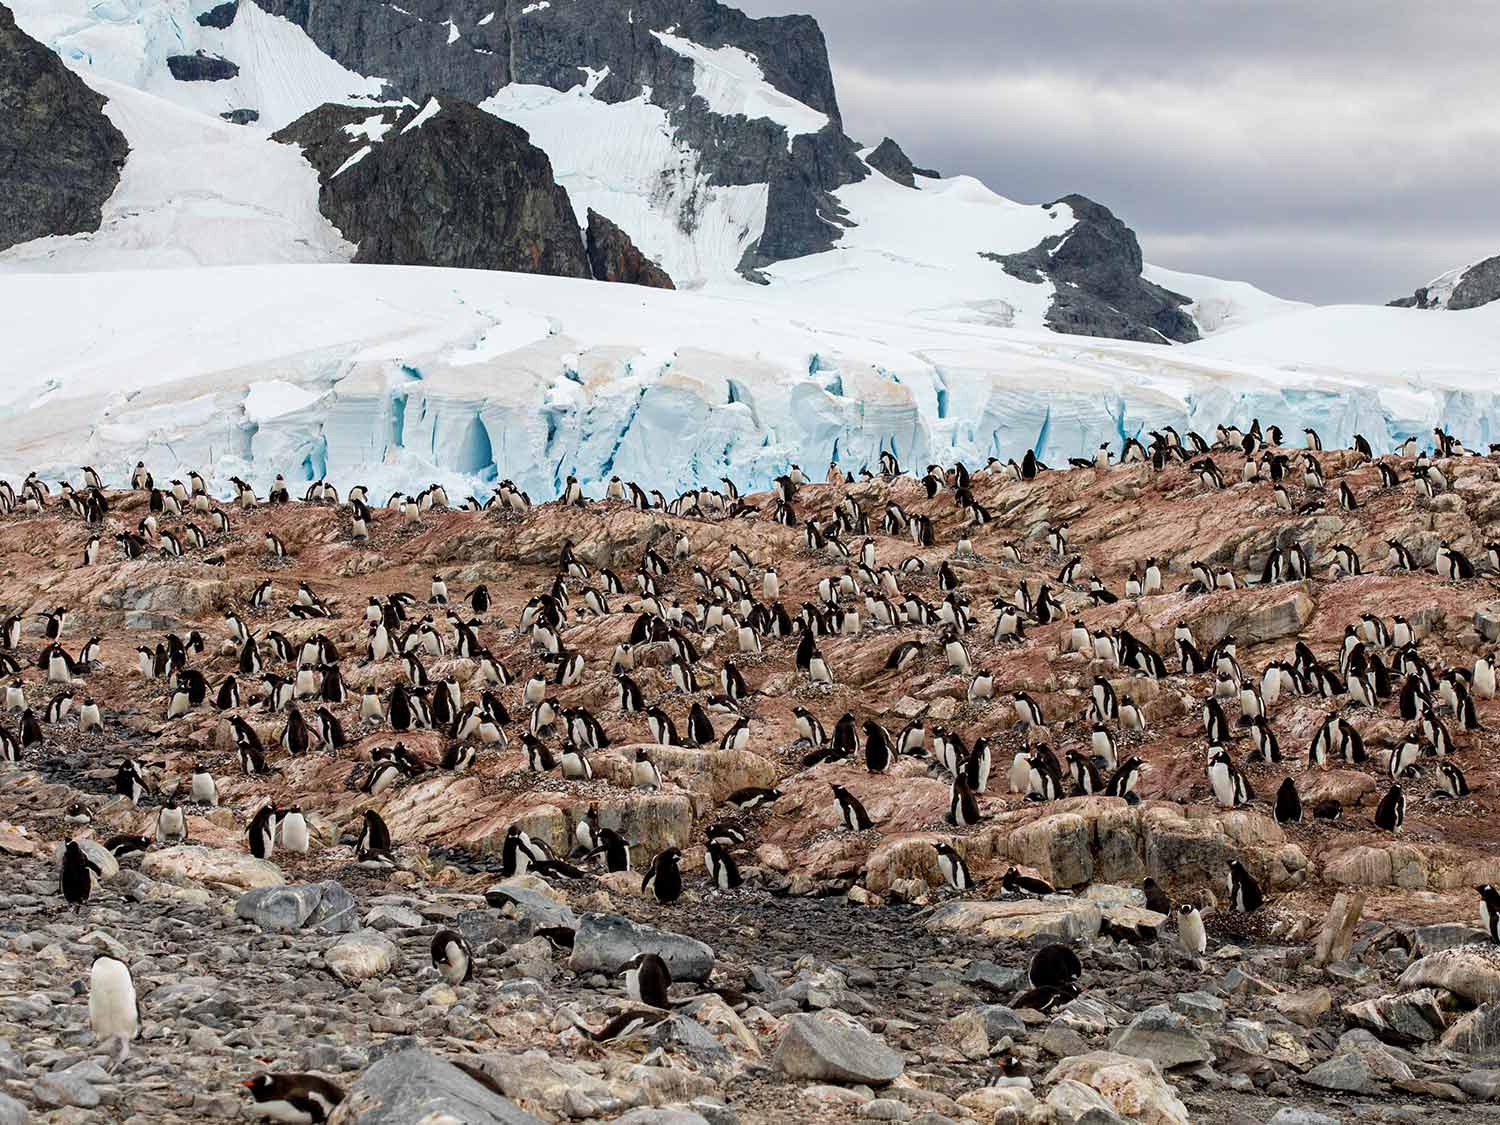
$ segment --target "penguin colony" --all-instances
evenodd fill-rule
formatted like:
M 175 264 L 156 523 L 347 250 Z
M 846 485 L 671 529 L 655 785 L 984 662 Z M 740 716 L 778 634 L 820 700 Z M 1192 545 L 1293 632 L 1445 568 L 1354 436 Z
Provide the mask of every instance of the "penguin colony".
M 964 832 L 1006 808 L 1082 795 L 1204 801 L 1225 809 L 1264 804 L 1280 823 L 1363 818 L 1380 834 L 1402 833 L 1409 804 L 1469 799 L 1465 763 L 1484 753 L 1497 656 L 1483 645 L 1461 664 L 1445 658 L 1426 618 L 1360 614 L 1336 651 L 1318 651 L 1295 634 L 1256 667 L 1221 626 L 1236 600 L 1285 583 L 1333 584 L 1374 573 L 1425 573 L 1485 601 L 1500 570 L 1497 541 L 1371 542 L 1302 542 L 1298 529 L 1335 508 L 1347 525 L 1394 494 L 1436 509 L 1462 477 L 1494 483 L 1500 449 L 1481 456 L 1440 430 L 1429 453 L 1412 440 L 1380 457 L 1358 436 L 1351 451 L 1326 451 L 1312 430 L 1297 449 L 1257 423 L 1182 437 L 1169 428 L 1068 468 L 1161 481 L 1183 494 L 1252 488 L 1276 528 L 1250 566 L 1149 556 L 1111 582 L 1094 573 L 1087 545 L 1059 520 L 1008 539 L 1007 493 L 1058 472 L 1035 457 L 904 474 L 893 453 L 856 476 L 831 465 L 821 485 L 793 465 L 766 495 L 748 498 L 730 481 L 671 499 L 615 477 L 595 501 L 569 476 L 555 507 L 602 515 L 624 506 L 661 515 L 666 530 L 621 566 L 564 540 L 548 578 L 508 620 L 488 586 L 433 574 L 426 590 L 395 590 L 353 605 L 335 580 L 282 580 L 303 544 L 420 534 L 425 522 L 465 508 L 478 520 L 527 521 L 534 502 L 508 482 L 455 506 L 440 485 L 384 500 L 315 480 L 297 498 L 280 475 L 265 499 L 236 477 L 230 502 L 212 498 L 200 474 L 160 486 L 142 463 L 117 490 L 86 466 L 80 482 L 0 482 L 0 518 L 21 521 L 55 517 L 83 538 L 79 568 L 194 564 L 219 571 L 252 558 L 261 576 L 214 624 L 166 634 L 126 655 L 87 631 L 97 622 L 90 602 L 0 609 L 0 764 L 43 765 L 60 727 L 103 756 L 123 742 L 118 712 L 154 711 L 158 745 L 171 746 L 175 724 L 212 712 L 232 739 L 177 779 L 149 752 L 115 761 L 113 791 L 150 820 L 101 842 L 117 857 L 193 841 L 195 818 L 225 802 L 220 787 L 231 779 L 246 850 L 262 859 L 342 844 L 320 836 L 315 792 L 280 807 L 269 795 L 295 760 L 318 753 L 349 762 L 349 782 L 376 800 L 347 838 L 355 863 L 374 874 L 398 869 L 401 857 L 377 800 L 431 770 L 477 771 L 503 756 L 523 770 L 588 787 L 613 746 L 636 745 L 616 783 L 654 792 L 673 783 L 652 747 L 769 751 L 756 727 L 778 706 L 765 685 L 780 675 L 796 732 L 790 776 L 819 771 L 829 832 L 868 833 L 901 813 L 886 789 L 867 807 L 861 783 L 913 763 L 948 784 L 947 838 L 934 844 L 936 870 L 951 893 L 982 891 L 964 856 Z M 785 779 L 728 793 L 702 836 L 699 874 L 676 845 L 642 856 L 619 818 L 582 799 L 568 855 L 512 824 L 503 845 L 503 872 L 579 881 L 599 872 L 638 871 L 642 893 L 669 907 L 694 880 L 723 893 L 743 885 L 740 865 L 777 816 Z M 839 640 L 889 633 L 884 666 L 860 687 L 923 672 L 952 677 L 980 735 L 890 710 L 819 717 L 840 690 Z M 1266 893 L 1240 858 L 1180 903 L 1147 878 L 1146 904 L 1175 918 L 1180 945 L 1193 956 L 1208 949 L 1203 910 L 1257 911 Z M 694 550 L 695 523 L 765 520 L 792 531 L 813 574 L 805 587 L 737 544 L 709 559 Z M 316 1075 L 267 1075 L 244 1082 L 260 1114 L 279 1120 L 323 1121 L 342 1093 Z M 142 1025 L 126 965 L 102 956 L 91 977 L 91 1018 L 101 1039 L 128 1046 Z M 1028 692 L 1005 669 L 1046 643 L 1089 677 L 1082 699 Z M 1373 813 L 1326 798 L 1305 803 L 1298 782 L 1346 766 L 1383 776 Z M 60 900 L 81 913 L 95 890 L 100 866 L 76 840 L 66 843 L 59 871 Z M 1039 1007 L 1065 1000 L 1081 970 L 1072 949 L 1050 946 L 1032 972 Z M 1169 778 L 1152 780 L 1151 744 L 1160 727 L 1196 726 L 1195 770 L 1174 761 Z M 453 985 L 474 978 L 474 958 L 461 934 L 445 929 L 432 939 L 432 966 Z M 629 998 L 662 1010 L 670 978 L 659 958 L 627 967 Z M 280 506 L 316 508 L 323 527 L 299 540 L 263 514 Z M 127 664 L 134 674 L 128 700 L 96 701 L 89 680 Z M 992 895 L 1048 895 L 1059 889 L 1010 867 Z M 1276 721 L 1296 701 L 1313 701 L 1324 715 L 1307 738 Z M 570 642 L 610 618 L 627 625 L 606 653 Z M 1144 625 L 1151 599 L 1175 596 L 1183 615 L 1168 631 Z M 1478 887 L 1480 925 L 1500 941 L 1500 892 Z M 408 732 L 435 732 L 444 746 L 436 761 L 405 746 Z M 462 681 L 429 668 L 457 657 L 473 669 Z M 653 1015 L 639 1012 L 591 1037 L 619 1034 Z M 1193 703 L 1185 715 L 1158 704 L 1168 691 Z M 1365 732 L 1390 720 L 1403 732 L 1370 740 Z M 91 805 L 81 801 L 66 820 L 88 825 Z M 398 669 L 377 689 L 370 667 Z

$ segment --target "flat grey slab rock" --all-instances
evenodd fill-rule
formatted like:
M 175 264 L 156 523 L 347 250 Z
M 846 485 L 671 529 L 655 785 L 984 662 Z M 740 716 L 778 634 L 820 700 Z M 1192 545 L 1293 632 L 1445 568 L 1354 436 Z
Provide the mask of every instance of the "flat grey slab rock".
M 543 1125 L 537 1119 L 446 1060 L 425 1050 L 411 1049 L 382 1058 L 369 1067 L 349 1089 L 336 1117 L 349 1125 L 409 1125 L 423 1121 L 453 1120 L 468 1125 Z

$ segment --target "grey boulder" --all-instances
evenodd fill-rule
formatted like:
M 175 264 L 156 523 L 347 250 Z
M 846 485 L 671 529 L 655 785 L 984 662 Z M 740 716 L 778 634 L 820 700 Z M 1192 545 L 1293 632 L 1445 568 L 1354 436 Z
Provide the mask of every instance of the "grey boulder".
M 327 932 L 351 932 L 359 927 L 358 907 L 353 895 L 334 880 L 319 882 L 255 888 L 242 894 L 236 902 L 236 915 L 266 930 L 281 931 L 312 929 Z
M 350 1125 L 410 1125 L 414 1122 L 450 1120 L 472 1125 L 542 1125 L 539 1120 L 448 1061 L 421 1049 L 410 1049 L 382 1058 L 365 1070 L 349 1090 L 335 1118 Z
M 902 1056 L 852 1018 L 829 1010 L 815 1014 L 797 1014 L 789 1016 L 775 1055 L 777 1065 L 789 1078 L 828 1083 L 886 1085 L 898 1078 L 905 1068 Z
M 638 924 L 618 915 L 592 913 L 583 915 L 575 932 L 574 947 L 568 966 L 575 972 L 616 972 L 641 952 L 654 952 L 664 959 L 674 981 L 704 981 L 711 975 L 715 960 L 713 951 L 707 944 L 687 936 Z

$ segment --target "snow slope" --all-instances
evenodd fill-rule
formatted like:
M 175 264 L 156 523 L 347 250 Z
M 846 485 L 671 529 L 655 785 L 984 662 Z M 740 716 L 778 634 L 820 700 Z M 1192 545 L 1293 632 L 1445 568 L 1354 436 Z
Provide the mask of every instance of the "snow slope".
M 98 77 L 130 86 L 211 116 L 239 108 L 254 108 L 261 116 L 253 128 L 272 132 L 325 101 L 346 101 L 352 96 L 379 97 L 384 83 L 352 73 L 322 53 L 301 28 L 261 10 L 250 0 L 241 0 L 234 22 L 224 30 L 199 25 L 195 15 L 212 5 L 185 0 L 9 0 L 20 28 L 49 47 L 86 78 Z M 192 55 L 200 50 L 229 59 L 241 68 L 237 77 L 220 81 L 182 82 L 172 78 L 165 61 L 171 55 Z
M 564 94 L 545 86 L 511 84 L 480 104 L 482 108 L 527 130 L 532 141 L 548 153 L 557 180 L 567 189 L 581 225 L 591 207 L 627 231 L 638 247 L 667 271 L 679 288 L 698 288 L 709 280 L 730 279 L 742 286 L 734 271 L 748 247 L 764 230 L 767 185 L 722 186 L 712 184 L 700 168 L 697 154 L 675 139 L 666 112 L 648 101 L 649 94 L 611 105 L 590 96 L 602 74 L 581 73 L 579 85 Z
M 671 50 L 692 60 L 694 64 L 694 86 L 711 111 L 726 116 L 742 115 L 750 119 L 767 118 L 783 126 L 787 133 L 788 148 L 794 136 L 818 132 L 829 124 L 828 116 L 783 93 L 768 83 L 755 57 L 736 47 L 708 48 L 669 32 L 653 31 L 652 35 Z
M 1141 271 L 1145 279 L 1179 294 L 1191 296 L 1195 299 L 1186 309 L 1205 336 L 1283 314 L 1310 308 L 1308 304 L 1276 297 L 1246 282 L 1232 281 L 1177 271 L 1146 264 Z
M 317 210 L 317 174 L 295 149 L 269 141 L 264 134 L 199 113 L 85 71 L 85 80 L 109 99 L 104 111 L 127 138 L 130 149 L 118 187 L 104 207 L 101 228 L 97 232 L 37 239 L 0 253 L 0 271 L 74 271 L 165 268 L 206 265 L 348 261 L 356 251 Z

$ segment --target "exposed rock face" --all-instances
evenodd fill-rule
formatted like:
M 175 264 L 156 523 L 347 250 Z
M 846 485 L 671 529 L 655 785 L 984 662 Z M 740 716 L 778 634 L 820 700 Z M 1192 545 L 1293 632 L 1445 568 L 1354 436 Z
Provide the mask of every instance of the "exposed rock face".
M 1197 327 L 1181 307 L 1191 300 L 1141 278 L 1142 254 L 1134 232 L 1105 207 L 1077 194 L 1063 197 L 1048 206 L 1065 204 L 1072 208 L 1078 222 L 1064 235 L 1047 237 L 1030 251 L 1005 255 L 985 253 L 981 255 L 997 262 L 1012 276 L 1039 284 L 1050 279 L 1058 287 L 1045 321 L 1053 331 L 1153 343 L 1190 342 L 1199 338 Z
M 212 8 L 198 15 L 197 22 L 203 26 L 223 30 L 231 26 L 237 14 L 238 6 L 238 0 L 225 0 Z
M 193 55 L 179 55 L 169 56 L 166 61 L 171 75 L 177 80 L 186 82 L 205 81 L 221 81 L 236 77 L 240 71 L 237 64 L 227 59 L 200 51 Z
M 0 143 L 0 249 L 38 237 L 98 230 L 104 204 L 116 186 L 129 148 L 124 137 L 102 111 L 106 100 L 65 67 L 57 55 L 19 30 L 10 9 L 0 4 Z
M 1455 311 L 1480 307 L 1500 298 L 1500 254 L 1471 265 L 1461 271 L 1455 271 L 1457 279 L 1449 291 L 1446 281 L 1454 277 L 1453 272 L 1426 286 L 1416 289 L 1412 296 L 1400 298 L 1388 302 L 1388 306 L 1423 309 L 1447 308 Z
M 915 187 L 915 169 L 908 157 L 895 141 L 887 136 L 866 159 L 866 163 L 875 168 L 892 180 L 907 187 Z
M 1447 306 L 1450 310 L 1460 310 L 1482 306 L 1500 298 L 1500 256 L 1494 256 L 1469 267 L 1453 291 Z
M 320 174 L 319 210 L 358 248 L 355 262 L 491 269 L 585 278 L 592 275 L 568 195 L 554 180 L 548 156 L 530 143 L 525 131 L 460 100 L 449 98 L 418 109 L 410 106 L 379 109 L 332 105 L 321 106 L 275 134 L 273 139 L 298 145 Z
M 586 243 L 587 253 L 593 275 L 597 280 L 641 285 L 655 288 L 674 289 L 675 285 L 665 270 L 644 256 L 625 232 L 605 216 L 589 209 L 587 213 Z
M 220 113 L 220 117 L 233 124 L 248 125 L 259 120 L 259 111 L 251 108 L 240 108 Z
M 743 263 L 745 269 L 829 248 L 840 234 L 838 210 L 827 192 L 865 177 L 853 143 L 844 136 L 823 34 L 808 15 L 754 19 L 715 0 L 599 0 L 587 4 L 553 3 L 544 8 L 526 0 L 417 0 L 399 6 L 348 1 L 268 0 L 262 7 L 303 27 L 322 50 L 352 70 L 386 78 L 396 92 L 418 100 L 431 93 L 477 102 L 512 81 L 569 90 L 579 85 L 585 72 L 605 73 L 593 95 L 609 103 L 633 99 L 649 88 L 651 102 L 667 111 L 680 140 L 697 152 L 711 183 L 725 185 L 765 183 L 770 187 L 765 233 Z M 789 150 L 786 129 L 766 118 L 723 117 L 694 95 L 694 62 L 661 43 L 651 32 L 671 27 L 678 35 L 710 48 L 732 45 L 755 57 L 769 85 L 829 117 L 830 124 L 817 134 L 795 137 Z

